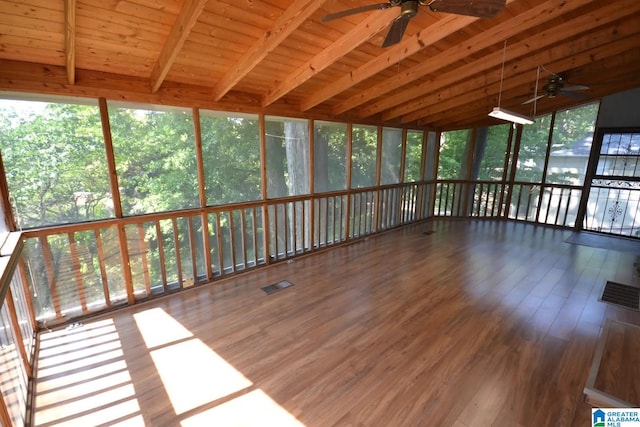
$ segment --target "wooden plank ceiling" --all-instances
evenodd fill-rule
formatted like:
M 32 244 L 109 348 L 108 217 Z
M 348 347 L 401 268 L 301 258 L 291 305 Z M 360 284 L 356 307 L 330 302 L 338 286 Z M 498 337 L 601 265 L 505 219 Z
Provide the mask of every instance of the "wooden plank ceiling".
M 537 72 L 540 68 L 540 92 L 552 73 L 564 73 L 567 85 L 587 85 L 580 99 L 563 95 L 539 99 L 535 107 L 538 114 L 578 104 L 640 85 L 640 0 L 507 0 L 507 7 L 494 18 L 487 19 L 433 12 L 423 5 L 409 24 L 402 43 L 386 48 L 380 47 L 390 23 L 400 13 L 397 7 L 367 12 L 326 22 L 320 20 L 327 14 L 372 3 L 365 0 L 0 0 L 0 90 L 72 94 L 240 111 L 376 123 L 450 129 L 500 123 L 486 115 L 499 101 L 503 56 L 505 64 L 499 105 L 530 116 L 535 104 L 521 104 L 534 95 Z

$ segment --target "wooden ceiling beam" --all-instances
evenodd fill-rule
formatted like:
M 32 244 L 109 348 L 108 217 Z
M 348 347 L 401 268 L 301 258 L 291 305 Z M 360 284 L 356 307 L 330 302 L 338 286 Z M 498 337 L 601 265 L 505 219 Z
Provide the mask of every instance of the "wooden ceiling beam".
M 392 108 L 381 115 L 382 120 L 391 120 L 397 117 L 403 116 L 403 121 L 411 121 L 415 118 L 412 113 L 479 87 L 485 87 L 493 83 L 499 82 L 501 75 L 501 58 L 492 58 L 490 56 L 441 75 L 437 82 L 429 81 L 421 84 L 414 88 L 415 93 L 420 97 Z M 505 67 L 505 76 L 510 77 L 531 69 L 530 80 L 534 81 L 535 69 L 542 64 L 549 66 L 550 62 L 569 57 L 627 37 L 637 32 L 638 26 L 634 20 L 629 19 L 616 24 L 585 32 L 582 36 L 562 44 L 552 45 L 563 40 L 562 31 L 553 28 L 547 32 L 558 36 L 548 40 L 542 32 L 539 37 L 546 40 L 535 53 L 529 52 L 523 55 L 519 54 L 520 48 L 529 49 L 530 45 L 526 40 L 514 46 L 512 58 L 507 63 Z M 479 66 L 485 66 L 485 72 L 480 74 L 476 72 Z M 567 24 L 577 24 L 575 21 Z
M 545 2 L 470 38 L 460 45 L 455 46 L 419 64 L 400 74 L 395 78 L 386 80 L 376 85 L 360 90 L 358 94 L 339 103 L 331 110 L 335 114 L 340 114 L 372 100 L 409 83 L 422 78 L 443 68 L 466 58 L 470 55 L 481 51 L 504 41 L 511 37 L 545 23 L 579 7 L 589 4 L 598 0 L 574 0 L 569 2 L 564 0 L 549 0 Z
M 65 40 L 64 45 L 67 80 L 69 84 L 75 84 L 75 54 L 76 22 L 76 0 L 65 0 L 64 4 L 65 24 Z
M 259 40 L 251 45 L 250 49 L 246 51 L 233 67 L 232 66 L 216 84 L 213 90 L 213 97 L 215 101 L 218 101 L 244 77 L 251 71 L 270 53 L 277 47 L 294 31 L 318 9 L 324 4 L 326 0 L 296 0 L 293 4 L 286 9 L 274 24 L 270 30 L 265 32 Z
M 618 43 L 607 51 L 607 47 L 601 48 L 601 52 L 590 61 L 588 67 L 578 78 L 582 81 L 596 79 L 602 83 L 592 84 L 587 81 L 591 86 L 590 98 L 579 102 L 584 103 L 596 100 L 609 93 L 613 93 L 635 87 L 640 83 L 640 63 L 637 62 L 637 58 L 640 53 L 640 48 L 636 47 L 629 49 L 629 39 Z M 486 116 L 497 100 L 497 93 L 491 96 L 472 96 L 469 103 L 459 99 L 454 106 L 431 114 L 417 121 L 420 126 L 436 126 L 440 128 L 446 124 L 450 124 L 455 127 L 463 123 L 483 122 L 494 124 L 501 123 Z M 575 99 L 564 97 L 558 97 L 554 99 L 546 98 L 539 102 L 537 115 L 542 115 L 557 109 L 559 104 L 568 106 L 577 104 Z M 517 88 L 503 92 L 503 96 L 514 98 L 524 94 Z M 570 59 L 566 59 L 552 65 L 560 66 L 562 62 L 570 61 Z M 510 109 L 517 110 L 517 107 L 506 106 Z M 601 76 L 607 76 L 605 81 Z
M 301 104 L 301 110 L 306 111 L 334 96 L 371 77 L 405 58 L 410 56 L 427 47 L 464 28 L 479 19 L 475 17 L 449 15 L 426 28 L 405 39 L 400 43 L 385 50 L 383 54 L 376 57 L 354 70 L 348 73 L 333 83 L 308 96 Z
M 371 14 L 360 22 L 357 26 L 330 45 L 317 55 L 308 61 L 292 73 L 279 84 L 272 88 L 265 97 L 263 103 L 265 107 L 271 104 L 315 75 L 319 73 L 362 44 L 388 26 L 391 21 L 395 18 L 398 12 L 395 8 L 390 8 L 383 10 L 378 10 Z
M 500 88 L 499 77 L 498 80 L 487 86 L 479 89 L 471 90 L 449 99 L 435 104 L 402 117 L 402 123 L 409 123 L 424 118 L 428 118 L 442 113 L 451 115 L 453 111 L 458 111 L 468 105 L 477 108 L 484 103 L 490 106 L 485 110 L 486 115 L 495 105 Z M 552 70 L 564 70 L 574 67 L 580 67 L 590 64 L 595 61 L 606 61 L 613 63 L 619 60 L 625 52 L 637 45 L 640 40 L 640 30 L 638 33 L 618 41 L 568 57 L 558 58 L 553 62 L 547 61 L 546 65 Z M 526 101 L 528 96 L 533 96 L 532 92 L 523 93 L 512 91 L 527 87 L 529 82 L 535 83 L 535 73 L 530 70 L 504 80 L 502 87 L 504 100 L 506 92 L 511 94 L 505 99 L 512 99 L 524 94 L 522 102 Z M 505 107 L 528 115 L 534 105 L 530 104 L 525 106 L 521 105 L 507 105 Z M 581 84 L 591 84 L 591 82 L 581 82 Z
M 491 103 L 496 104 L 500 88 L 499 79 L 478 89 L 464 91 L 444 101 L 436 103 L 401 117 L 401 123 L 405 124 L 440 113 L 455 110 L 470 103 L 477 103 L 487 99 Z M 613 62 L 615 55 L 622 55 L 628 50 L 640 42 L 640 33 L 634 35 L 610 44 L 604 45 L 596 49 L 580 53 L 567 58 L 560 58 L 553 61 L 547 61 L 546 65 L 549 69 L 560 72 L 571 68 L 586 66 L 592 62 L 605 59 Z M 535 69 L 531 69 L 503 81 L 503 99 L 507 98 L 504 93 L 524 87 L 529 87 L 528 83 L 535 84 Z M 525 107 L 521 105 L 506 105 L 507 108 L 525 113 L 532 108 L 531 103 Z M 511 93 L 514 97 L 523 96 L 522 103 L 533 96 L 533 88 L 525 93 L 520 93 L 516 96 Z M 569 79 L 576 83 L 592 85 L 594 83 L 578 81 L 569 74 Z M 496 105 L 492 105 L 487 112 Z M 543 84 L 545 79 L 541 79 Z
M 150 80 L 151 92 L 156 93 L 162 84 L 195 24 L 205 7 L 208 0 L 185 0 L 182 8 L 170 32 L 151 73 Z

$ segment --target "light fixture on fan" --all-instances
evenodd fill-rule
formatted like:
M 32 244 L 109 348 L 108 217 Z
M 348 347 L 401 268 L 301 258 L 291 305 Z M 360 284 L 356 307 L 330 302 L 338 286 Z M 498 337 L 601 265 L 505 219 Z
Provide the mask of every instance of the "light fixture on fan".
M 505 62 L 506 49 L 507 41 L 505 40 L 504 44 L 502 66 L 500 84 L 498 103 L 498 106 L 493 108 L 493 109 L 488 115 L 495 118 L 519 124 L 531 124 L 535 121 L 531 118 L 515 112 L 500 107 L 503 82 Z

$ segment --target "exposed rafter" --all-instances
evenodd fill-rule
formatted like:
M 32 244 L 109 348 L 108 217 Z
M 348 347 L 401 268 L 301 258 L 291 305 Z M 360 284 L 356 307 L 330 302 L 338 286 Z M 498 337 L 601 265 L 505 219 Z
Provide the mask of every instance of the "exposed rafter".
M 239 81 L 252 70 L 270 53 L 281 43 L 320 7 L 324 4 L 326 0 L 296 0 L 292 5 L 287 8 L 278 19 L 270 30 L 265 32 L 262 37 L 248 49 L 229 71 L 225 73 L 224 77 L 217 82 L 213 90 L 213 97 L 215 101 L 219 100 Z
M 507 66 L 507 78 L 519 72 L 535 69 L 539 64 L 547 64 L 551 61 L 564 58 L 570 58 L 578 53 L 621 38 L 635 31 L 636 25 L 629 21 L 613 27 L 605 26 L 610 22 L 616 21 L 626 13 L 622 8 L 610 4 L 602 7 L 610 9 L 597 24 L 606 27 L 598 31 L 591 18 L 587 15 L 581 16 L 567 22 L 562 28 L 544 31 L 537 35 L 536 52 L 532 52 L 532 45 L 527 39 L 509 46 L 506 53 L 508 63 L 522 57 L 523 59 Z M 417 118 L 412 112 L 426 107 L 431 104 L 444 101 L 450 97 L 452 93 L 460 93 L 466 88 L 470 90 L 475 87 L 485 87 L 499 79 L 500 75 L 499 71 L 478 74 L 478 70 L 488 70 L 501 65 L 503 52 L 497 51 L 482 58 L 446 73 L 438 75 L 438 79 L 428 79 L 415 86 L 388 97 L 388 100 L 379 101 L 375 108 L 384 108 L 389 105 L 389 109 L 382 114 L 382 120 L 390 120 L 404 115 L 402 122 L 412 121 Z M 566 44 L 554 47 L 558 42 L 568 39 L 570 35 L 581 34 L 580 38 L 568 40 Z M 367 107 L 360 113 L 365 116 L 371 113 Z M 442 94 L 439 90 L 446 90 L 446 95 Z M 636 3 L 636 8 L 640 9 L 640 3 Z
M 630 37 L 604 44 L 598 48 L 580 52 L 584 45 L 584 39 L 574 45 L 576 49 L 571 56 L 562 55 L 563 51 L 553 52 L 554 58 L 550 57 L 548 52 L 543 52 L 528 59 L 523 59 L 520 64 L 526 70 L 531 69 L 524 67 L 524 62 L 540 63 L 544 62 L 551 69 L 563 70 L 568 68 L 587 65 L 594 61 L 612 59 L 629 49 L 637 40 L 637 33 Z M 402 117 L 402 123 L 409 123 L 447 111 L 466 102 L 477 107 L 478 103 L 485 99 L 494 99 L 500 89 L 500 73 L 497 69 L 491 76 L 490 80 L 486 82 L 486 87 L 479 89 L 473 89 L 462 92 L 453 91 L 449 98 L 440 102 L 436 102 Z M 517 89 L 533 81 L 531 72 L 525 72 L 508 77 L 503 81 L 502 90 L 507 91 Z M 513 105 L 508 108 L 521 109 L 523 112 L 529 110 L 532 106 Z M 531 92 L 522 95 L 531 96 Z M 563 48 L 564 53 L 569 49 Z M 515 65 L 513 69 L 519 69 Z M 528 99 L 524 97 L 522 101 Z
M 64 46 L 65 54 L 65 60 L 67 75 L 67 80 L 69 84 L 75 84 L 75 52 L 76 20 L 76 0 L 65 0 L 64 4 L 65 28 L 65 42 Z
M 387 126 L 426 127 L 445 130 L 497 123 L 486 116 L 501 92 L 501 106 L 530 114 L 532 105 L 521 105 L 533 96 L 537 69 L 541 64 L 553 72 L 565 74 L 568 84 L 587 86 L 579 91 L 581 97 L 547 97 L 537 103 L 538 113 L 596 100 L 617 91 L 639 87 L 637 48 L 640 44 L 640 2 L 636 0 L 605 2 L 598 0 L 506 0 L 507 7 L 493 18 L 485 19 L 419 8 L 400 43 L 381 50 L 379 43 L 401 8 L 371 10 L 326 23 L 319 18 L 333 12 L 369 10 L 371 0 L 352 0 L 348 5 L 323 0 L 251 1 L 203 0 L 63 0 L 55 3 L 41 0 L 0 0 L 1 47 L 0 52 L 0 89 L 6 91 L 70 95 L 224 111 Z M 502 93 L 499 88 L 504 41 L 508 40 Z M 447 5 L 468 5 L 468 0 L 446 0 Z M 543 86 L 547 75 L 543 71 L 539 81 Z
M 566 12 L 597 0 L 574 0 L 570 2 L 562 0 L 549 0 L 491 28 L 467 40 L 461 45 L 455 46 L 437 55 L 430 60 L 421 63 L 402 73 L 395 78 L 383 82 L 377 85 L 364 89 L 357 95 L 337 104 L 333 110 L 333 114 L 339 114 L 354 108 L 407 84 L 429 75 L 470 55 L 481 51 L 511 37 L 556 18 Z M 381 110 L 374 111 L 374 106 L 366 114 L 372 114 Z
M 167 75 L 183 45 L 205 7 L 208 0 L 185 0 L 182 8 L 161 51 L 157 61 L 152 70 L 150 80 L 152 93 L 154 93 L 159 89 Z
M 397 62 L 416 53 L 420 50 L 458 31 L 480 18 L 450 15 L 436 22 L 432 25 L 407 38 L 399 44 L 385 50 L 383 54 L 376 57 L 365 64 L 345 75 L 335 82 L 308 96 L 301 104 L 301 109 L 305 111 L 348 89 L 352 86 L 376 74 Z
M 393 7 L 385 10 L 379 10 L 374 13 L 371 13 L 364 19 L 357 26 L 326 48 L 316 56 L 300 67 L 292 73 L 278 85 L 270 90 L 264 100 L 263 105 L 268 106 L 315 75 L 323 70 L 378 33 L 390 23 L 398 13 Z

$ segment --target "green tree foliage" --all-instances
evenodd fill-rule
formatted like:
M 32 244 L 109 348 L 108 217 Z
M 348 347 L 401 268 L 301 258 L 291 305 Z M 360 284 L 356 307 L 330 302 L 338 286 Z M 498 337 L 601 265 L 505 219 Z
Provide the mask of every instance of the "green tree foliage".
M 408 131 L 406 145 L 405 161 L 404 182 L 415 182 L 421 180 L 420 172 L 421 172 L 422 157 L 423 135 L 423 131 Z
M 123 211 L 127 215 L 174 210 L 195 207 L 199 205 L 193 117 L 189 111 L 142 110 L 135 108 L 116 108 L 110 107 L 109 111 L 112 136 Z
M 372 126 L 353 126 L 352 131 L 352 171 L 351 188 L 371 187 L 376 184 L 377 141 L 378 137 L 377 128 Z
M 97 106 L 48 103 L 35 103 L 19 101 L 3 101 L 0 105 L 0 144 L 15 218 L 21 228 L 28 228 L 54 224 L 77 222 L 108 217 L 113 215 L 104 147 L 99 115 Z
M 322 122 L 315 122 L 314 147 L 314 183 L 316 192 L 321 192 L 342 190 L 346 189 L 347 128 L 345 124 Z
M 443 132 L 441 135 L 441 141 L 438 168 L 438 178 L 443 180 L 460 179 L 465 175 L 461 168 L 463 161 L 463 157 L 465 153 L 469 138 L 470 130 L 460 130 L 458 131 Z
M 202 137 L 202 143 L 205 178 L 205 186 L 208 205 L 217 205 L 236 202 L 257 200 L 261 197 L 260 176 L 260 154 L 259 129 L 257 117 L 240 117 L 216 115 L 212 113 L 201 112 L 200 116 Z
M 502 125 L 492 126 L 488 128 L 487 138 L 487 142 L 481 155 L 477 179 L 481 181 L 497 181 L 502 180 L 503 174 L 504 164 L 509 135 L 511 125 L 506 124 Z

